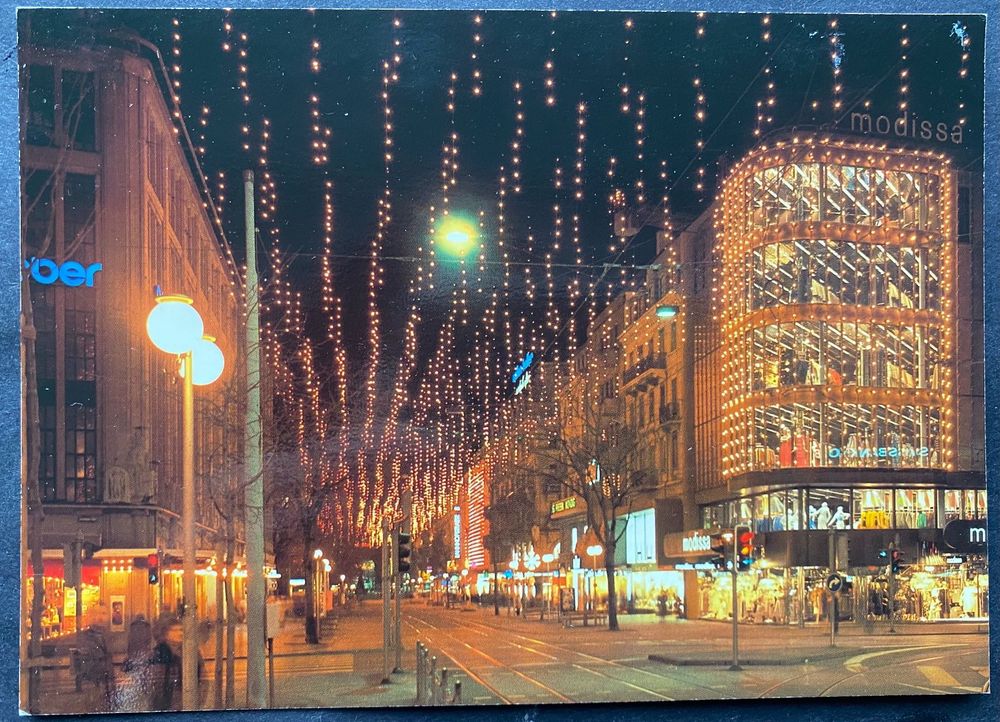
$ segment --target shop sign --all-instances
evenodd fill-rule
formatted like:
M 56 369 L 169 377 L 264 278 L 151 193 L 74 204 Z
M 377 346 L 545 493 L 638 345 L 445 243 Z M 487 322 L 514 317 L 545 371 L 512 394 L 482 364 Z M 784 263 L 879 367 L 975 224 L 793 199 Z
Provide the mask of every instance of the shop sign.
M 551 514 L 554 515 L 563 512 L 575 509 L 577 505 L 577 496 L 574 496 L 556 501 L 551 504 Z
M 531 380 L 531 376 L 530 372 L 526 372 L 519 380 L 515 388 L 514 394 L 517 395 L 521 394 L 530 382 Z
M 58 281 L 69 287 L 77 287 L 83 285 L 93 288 L 96 274 L 103 269 L 102 263 L 94 263 L 86 266 L 76 261 L 68 260 L 58 265 L 53 259 L 32 257 L 24 261 L 24 267 L 29 270 L 32 278 L 37 282 L 43 285 L 52 285 Z
M 980 553 L 986 550 L 987 542 L 987 525 L 985 519 L 979 519 L 967 520 L 957 519 L 949 522 L 945 525 L 943 532 L 944 543 L 953 550 L 963 553 Z
M 888 458 L 911 457 L 928 457 L 930 453 L 929 447 L 921 447 L 917 448 L 907 447 L 890 446 L 888 447 L 854 448 L 831 447 L 828 451 L 828 457 L 832 459 L 842 458 Z
M 712 535 L 701 530 L 690 531 L 690 532 L 666 534 L 663 539 L 663 551 L 666 558 L 679 558 L 683 560 L 692 557 L 704 557 L 715 554 L 711 549 L 712 543 Z
M 691 536 L 684 537 L 682 540 L 682 550 L 685 552 L 690 552 L 711 551 L 711 538 L 707 535 L 695 533 Z

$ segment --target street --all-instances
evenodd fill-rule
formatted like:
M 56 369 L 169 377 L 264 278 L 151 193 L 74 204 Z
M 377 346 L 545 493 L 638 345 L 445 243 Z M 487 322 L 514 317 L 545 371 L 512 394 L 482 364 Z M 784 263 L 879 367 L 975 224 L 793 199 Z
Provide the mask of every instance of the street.
M 287 619 L 275 644 L 275 707 L 371 707 L 412 705 L 416 696 L 415 645 L 420 640 L 437 658 L 437 669 L 448 667 L 450 681 L 462 680 L 462 704 L 530 704 L 711 699 L 980 693 L 988 677 L 987 634 L 977 632 L 977 625 L 909 625 L 896 634 L 867 635 L 852 625 L 843 625 L 835 648 L 830 648 L 828 627 L 791 628 L 741 625 L 741 671 L 730 671 L 731 626 L 720 622 L 663 619 L 649 615 L 622 616 L 622 631 L 612 634 L 602 627 L 564 627 L 556 619 L 524 619 L 501 610 L 497 617 L 490 607 L 445 608 L 408 600 L 403 605 L 403 671 L 392 674 L 389 685 L 382 685 L 381 608 L 375 601 L 342 610 L 326 626 L 321 645 L 305 644 L 300 620 Z M 86 709 L 87 692 L 75 694 L 68 671 L 48 677 L 45 711 L 67 713 Z M 241 640 L 236 661 L 236 706 L 242 707 L 245 696 L 245 649 Z M 205 706 L 212 705 L 213 662 L 207 653 Z

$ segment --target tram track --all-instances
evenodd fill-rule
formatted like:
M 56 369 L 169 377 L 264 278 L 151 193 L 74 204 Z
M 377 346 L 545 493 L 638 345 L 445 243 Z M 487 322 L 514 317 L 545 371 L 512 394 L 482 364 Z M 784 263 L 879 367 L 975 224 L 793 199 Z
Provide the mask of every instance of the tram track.
M 662 701 L 676 701 L 675 699 L 647 687 L 607 674 L 603 671 L 567 660 L 563 657 L 546 654 L 534 648 L 506 639 L 507 643 L 519 649 L 544 656 L 554 661 L 562 660 L 568 665 L 578 670 L 610 681 Z M 556 644 L 537 639 L 508 630 L 504 630 L 505 635 L 538 645 L 545 646 L 564 653 L 577 655 L 590 661 L 632 672 L 644 673 L 662 680 L 670 681 L 669 677 L 652 673 L 642 669 L 619 663 Z M 488 639 L 494 639 L 498 630 L 485 624 L 468 619 L 463 626 L 468 630 Z M 563 698 L 562 701 L 575 701 L 556 691 L 552 690 L 557 695 Z M 426 620 L 420 620 L 432 627 Z M 509 669 L 513 669 L 508 665 L 502 665 Z

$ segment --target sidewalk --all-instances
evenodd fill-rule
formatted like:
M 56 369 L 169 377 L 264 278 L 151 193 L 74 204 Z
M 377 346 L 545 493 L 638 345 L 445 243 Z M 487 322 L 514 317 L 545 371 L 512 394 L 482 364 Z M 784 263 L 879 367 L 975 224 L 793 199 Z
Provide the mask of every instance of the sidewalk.
M 408 671 L 392 675 L 390 684 L 382 686 L 383 671 L 381 607 L 377 601 L 369 600 L 363 604 L 336 608 L 322 623 L 320 644 L 307 644 L 305 640 L 303 619 L 292 617 L 283 620 L 278 636 L 274 640 L 275 690 L 272 707 L 382 707 L 412 705 L 415 699 L 414 650 L 405 644 L 403 651 L 403 667 Z M 46 714 L 76 714 L 105 711 L 101 690 L 85 683 L 82 691 L 76 692 L 72 672 L 67 663 L 43 672 L 40 712 Z M 246 626 L 237 625 L 235 639 L 235 709 L 244 708 L 246 696 Z M 205 709 L 211 708 L 214 699 L 215 639 L 213 632 L 200 646 L 205 663 L 203 678 Z

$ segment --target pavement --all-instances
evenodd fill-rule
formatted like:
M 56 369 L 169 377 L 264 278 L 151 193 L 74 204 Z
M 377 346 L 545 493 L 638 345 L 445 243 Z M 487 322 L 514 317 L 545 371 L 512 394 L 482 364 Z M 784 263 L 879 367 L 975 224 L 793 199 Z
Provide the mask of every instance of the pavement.
M 382 685 L 381 604 L 373 599 L 359 606 L 336 608 L 323 625 L 321 643 L 306 644 L 302 619 L 286 618 L 274 643 L 275 707 L 388 707 L 413 705 L 416 698 L 416 642 L 428 646 L 437 670 L 449 669 L 449 692 L 454 681 L 462 682 L 461 704 L 529 704 L 571 702 L 651 701 L 803 696 L 917 694 L 965 694 L 981 692 L 988 677 L 988 636 L 975 624 L 899 625 L 895 634 L 879 627 L 869 630 L 843 623 L 834 648 L 830 646 L 829 626 L 739 625 L 742 671 L 731 672 L 731 625 L 727 623 L 637 615 L 620 617 L 622 630 L 614 633 L 599 625 L 565 627 L 557 620 L 519 617 L 473 606 L 447 609 L 412 600 L 403 601 L 402 671 L 390 674 L 390 682 Z M 100 694 L 91 689 L 75 692 L 68 668 L 44 672 L 41 713 L 71 713 L 102 711 Z M 245 628 L 237 628 L 233 706 L 243 708 L 246 694 Z M 206 709 L 214 706 L 214 638 L 204 641 Z

